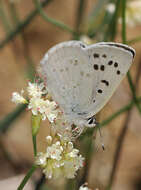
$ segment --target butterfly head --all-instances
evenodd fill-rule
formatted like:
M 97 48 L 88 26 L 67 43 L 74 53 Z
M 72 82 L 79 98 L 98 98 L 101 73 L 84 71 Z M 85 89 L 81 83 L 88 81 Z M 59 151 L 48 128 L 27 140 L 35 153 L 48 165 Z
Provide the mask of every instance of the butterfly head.
M 95 127 L 97 123 L 95 117 L 93 116 L 89 118 L 83 118 L 75 119 L 74 122 L 75 125 L 89 127 Z
M 91 117 L 86 120 L 86 126 L 88 127 L 92 127 L 96 126 L 97 123 L 95 117 L 93 116 Z

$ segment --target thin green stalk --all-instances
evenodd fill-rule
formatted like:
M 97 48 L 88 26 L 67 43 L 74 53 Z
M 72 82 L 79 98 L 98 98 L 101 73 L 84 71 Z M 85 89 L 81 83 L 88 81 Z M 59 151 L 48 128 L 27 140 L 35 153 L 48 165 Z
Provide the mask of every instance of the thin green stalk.
M 118 138 L 116 149 L 114 156 L 112 167 L 112 168 L 109 180 L 107 187 L 107 190 L 110 190 L 112 188 L 113 182 L 114 182 L 117 169 L 120 159 L 121 155 L 121 153 L 124 142 L 128 129 L 129 124 L 132 113 L 132 109 L 131 109 L 129 110 L 128 111 L 126 117 L 125 122 L 120 132 L 120 134 Z M 135 91 L 137 87 L 138 86 L 141 72 L 141 63 L 140 63 L 137 69 L 137 71 L 135 83 Z
M 127 44 L 132 45 L 130 44 L 134 44 L 141 41 L 141 36 L 139 36 L 131 40 L 129 40 L 128 39 Z
M 19 25 L 8 35 L 7 36 L 4 40 L 2 40 L 0 44 L 0 48 L 3 48 L 8 42 L 12 41 L 14 37 L 18 34 L 29 24 L 30 24 L 30 23 L 33 19 L 39 12 L 38 13 L 38 9 L 36 9 L 31 12 L 33 13 L 28 14 L 30 15 L 26 17 L 26 19 L 19 23 Z M 47 0 L 49 1 L 44 1 L 42 4 L 43 8 L 44 7 L 53 0 Z
M 8 114 L 2 119 L 0 121 L 0 133 L 4 133 L 8 130 L 11 125 L 16 119 L 17 117 L 21 115 L 22 111 L 23 113 L 27 105 L 25 104 L 21 105 L 20 105 L 15 108 L 15 110 L 14 110 Z M 19 33 L 27 26 L 38 13 L 38 11 L 36 8 L 25 20 L 18 25 L 16 29 L 7 36 L 0 44 L 0 48 L 2 48 L 9 42 Z M 43 7 L 47 5 L 47 4 L 52 1 L 50 0 L 46 1 L 45 0 L 42 4 Z M 31 61 L 29 57 L 27 57 L 28 61 Z M 31 71 L 33 74 L 33 69 Z
M 27 182 L 33 174 L 37 168 L 37 166 L 35 165 L 33 165 L 26 175 L 17 189 L 18 190 L 22 190 L 26 184 Z
M 36 139 L 36 135 L 32 135 L 33 148 L 34 152 L 34 157 L 36 157 L 37 153 L 37 148 Z
M 41 115 L 32 115 L 32 120 L 31 124 L 32 128 L 32 137 L 33 143 L 34 157 L 36 157 L 37 153 L 36 138 L 37 135 L 40 127 L 41 119 Z
M 122 0 L 122 41 L 125 45 L 126 43 L 126 0 Z
M 100 127 L 106 126 L 108 124 L 114 119 L 123 113 L 129 110 L 133 107 L 134 103 L 134 101 L 130 101 L 132 102 L 122 108 L 118 111 L 113 114 L 109 117 L 100 123 L 99 126 Z M 141 97 L 140 100 L 141 102 Z
M 35 190 L 39 190 L 43 189 L 43 185 L 45 190 L 46 183 L 45 185 L 46 180 L 45 173 L 44 175 L 43 173 L 39 180 L 35 183 Z M 48 189 L 46 186 L 46 190 Z
M 140 114 L 141 114 L 141 107 L 137 100 L 135 87 L 134 87 L 130 73 L 129 71 L 127 74 L 128 80 L 130 87 L 130 88 L 132 92 L 133 97 L 137 108 Z
M 88 26 L 88 30 L 87 32 L 88 36 L 92 36 L 92 34 L 96 33 L 93 31 L 98 30 L 98 28 L 102 25 L 103 21 L 101 22 L 100 26 L 97 26 L 97 21 L 99 16 L 100 17 L 102 16 L 105 5 L 107 4 L 109 0 L 106 0 L 102 1 L 104 0 L 101 0 L 97 1 L 97 3 L 95 3 L 93 8 L 88 17 L 88 22 L 87 20 Z M 105 16 L 104 17 L 105 19 Z
M 9 22 L 9 20 L 4 9 L 4 5 L 2 1 L 0 0 L 0 18 L 1 20 L 6 33 L 7 33 L 7 36 L 9 34 L 11 30 L 11 26 Z
M 76 27 L 76 32 L 79 33 L 80 26 L 82 22 L 85 10 L 84 12 L 84 10 L 86 7 L 86 2 L 88 1 L 84 0 L 79 0 L 78 5 L 77 11 L 76 24 L 75 29 Z
M 122 3 L 122 41 L 125 45 L 127 41 L 126 38 L 126 0 L 123 0 Z M 134 100 L 137 108 L 140 114 L 141 114 L 141 106 L 138 104 L 136 95 L 135 90 L 134 83 L 133 85 L 131 74 L 130 76 L 130 72 L 128 72 L 127 75 L 128 80 L 129 84 L 132 94 Z
M 99 128 L 103 127 L 107 125 L 113 120 L 123 113 L 129 110 L 133 107 L 135 103 L 133 99 L 131 102 L 122 108 L 118 110 L 118 111 L 114 113 L 106 119 L 102 121 L 102 122 L 98 124 L 98 127 L 101 127 Z M 81 139 L 86 135 L 91 135 L 93 129 L 87 129 L 87 131 L 80 136 L 80 140 Z M 138 103 L 141 103 L 141 97 L 138 97 L 137 100 Z
M 19 17 L 17 13 L 17 10 L 15 4 L 9 1 L 10 12 L 14 26 L 17 26 L 19 23 L 20 22 Z
M 14 111 L 13 111 L 8 114 L 1 120 L 0 121 L 0 133 L 4 133 L 9 129 L 10 125 L 14 122 L 16 118 L 20 116 L 23 111 L 24 111 L 27 106 L 26 104 L 22 104 L 22 105 L 17 106 Z
M 66 181 L 65 190 L 74 190 L 78 189 L 77 186 L 77 178 L 76 180 L 77 177 L 73 179 L 69 179 Z
M 118 13 L 120 6 L 120 4 L 121 0 L 117 0 L 115 5 L 116 7 L 115 11 L 112 18 L 110 25 L 109 24 L 108 29 L 106 33 L 105 34 L 104 41 L 106 41 L 110 38 L 109 37 L 111 38 L 109 39 L 113 41 L 116 35 L 117 27 Z
M 34 66 L 33 61 L 29 53 L 29 49 L 26 41 L 24 30 L 20 33 L 20 36 L 22 40 L 24 49 L 23 48 L 23 52 L 27 65 L 27 73 L 26 73 L 29 80 L 34 81 L 35 73 L 36 73 L 35 70 Z M 11 18 L 12 16 L 13 25 L 16 26 L 20 23 L 20 20 L 19 15 L 16 8 L 15 4 L 14 4 L 10 2 L 9 1 L 10 10 Z M 15 49 L 17 49 L 17 46 L 14 46 L 14 53 L 16 53 Z
M 37 9 L 39 13 L 45 21 L 46 21 L 51 23 L 59 28 L 69 32 L 73 34 L 75 34 L 75 32 L 68 26 L 62 22 L 54 19 L 48 16 L 47 15 L 43 10 L 42 7 L 41 3 L 37 0 L 33 0 L 34 4 Z
M 92 137 L 93 137 L 94 132 L 95 128 L 93 128 L 93 130 L 91 134 L 91 136 L 87 136 L 87 134 L 83 140 L 82 145 L 84 151 L 85 149 L 85 152 L 83 154 L 85 158 L 85 165 L 83 171 L 83 173 L 80 179 L 77 180 L 77 188 L 78 190 L 80 186 L 84 184 L 87 180 L 90 168 L 91 158 L 92 160 L 92 155 L 94 151 L 94 142 Z

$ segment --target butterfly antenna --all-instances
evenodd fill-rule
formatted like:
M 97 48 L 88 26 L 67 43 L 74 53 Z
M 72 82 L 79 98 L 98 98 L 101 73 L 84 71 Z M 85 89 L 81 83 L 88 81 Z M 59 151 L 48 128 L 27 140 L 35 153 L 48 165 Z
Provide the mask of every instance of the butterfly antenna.
M 103 141 L 103 138 L 100 127 L 98 125 L 98 128 L 101 140 L 101 145 L 104 152 L 105 148 Z

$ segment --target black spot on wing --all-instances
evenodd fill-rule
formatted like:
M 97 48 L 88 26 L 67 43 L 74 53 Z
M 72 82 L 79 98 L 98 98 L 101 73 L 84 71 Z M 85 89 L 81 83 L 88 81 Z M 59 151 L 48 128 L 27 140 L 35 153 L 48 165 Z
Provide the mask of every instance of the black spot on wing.
M 97 53 L 95 53 L 93 54 L 94 58 L 99 58 L 99 54 Z
M 98 89 L 98 93 L 100 93 L 101 95 L 102 91 L 101 89 L 100 89 Z
M 121 74 L 120 73 L 119 69 L 118 71 L 117 69 L 117 75 Z
M 107 86 L 109 86 L 109 82 L 105 80 L 101 80 L 101 82 L 105 84 Z
M 101 65 L 100 68 L 101 71 L 104 71 L 105 70 L 105 66 L 103 65 Z
M 118 63 L 116 61 L 114 64 L 114 67 L 118 67 Z
M 94 66 L 94 70 L 98 70 L 98 65 L 96 64 L 94 64 L 93 68 Z
M 108 65 L 112 65 L 113 63 L 113 61 L 111 59 L 108 63 Z
M 105 54 L 103 54 L 102 57 L 105 58 L 108 56 Z

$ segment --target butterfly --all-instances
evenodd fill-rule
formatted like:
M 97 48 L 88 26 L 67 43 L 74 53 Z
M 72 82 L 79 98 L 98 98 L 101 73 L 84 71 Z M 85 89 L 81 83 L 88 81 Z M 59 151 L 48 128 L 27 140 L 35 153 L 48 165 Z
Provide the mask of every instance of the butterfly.
M 64 113 L 67 119 L 77 125 L 81 126 L 85 126 L 92 127 L 96 125 L 96 121 L 94 115 L 100 111 L 108 101 L 128 71 L 132 63 L 132 61 L 135 55 L 135 50 L 129 46 L 118 43 L 108 42 L 103 42 L 90 45 L 86 45 L 80 41 L 66 41 L 68 42 L 63 42 L 56 45 L 49 50 L 41 61 L 41 64 L 43 75 L 47 83 L 47 87 L 53 98 L 57 102 Z

